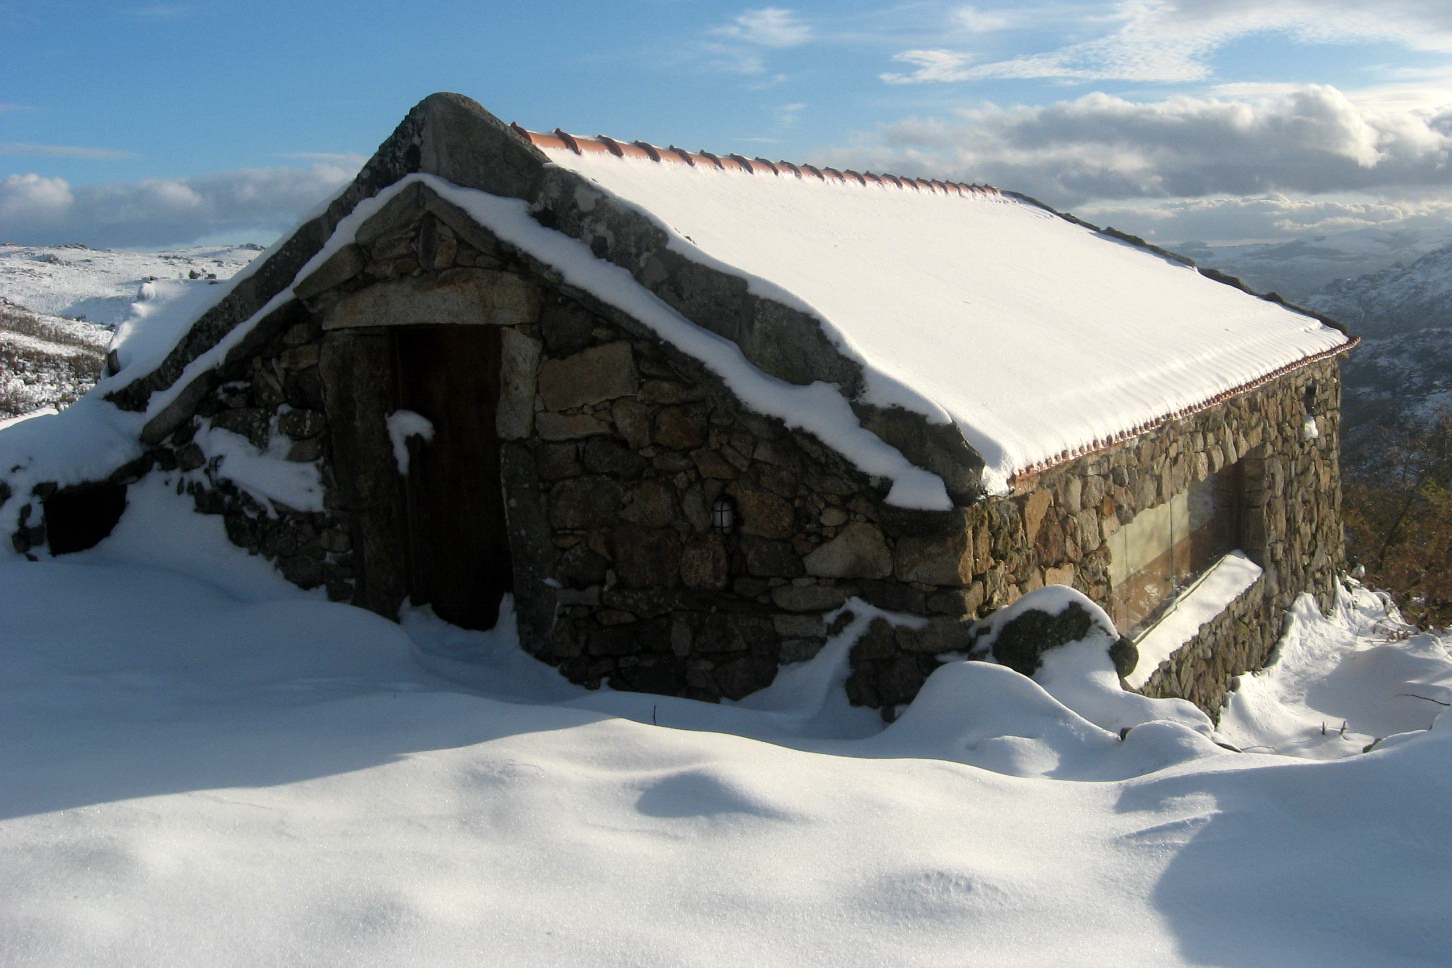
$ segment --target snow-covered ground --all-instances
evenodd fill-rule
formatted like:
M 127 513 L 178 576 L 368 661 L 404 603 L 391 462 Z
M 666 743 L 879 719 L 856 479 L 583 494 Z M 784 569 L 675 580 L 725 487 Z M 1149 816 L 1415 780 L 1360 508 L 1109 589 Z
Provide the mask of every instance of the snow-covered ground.
M 141 283 L 155 279 L 164 298 L 175 290 L 194 288 L 206 290 L 210 275 L 219 281 L 228 279 L 262 251 L 256 246 L 203 247 L 156 252 L 138 252 L 89 248 L 81 245 L 27 246 L 0 244 L 0 295 L 39 314 L 87 321 L 113 329 L 131 316 Z
M 195 248 L 152 253 L 91 249 L 80 245 L 48 246 L 0 245 L 0 419 L 43 407 L 66 406 L 96 382 L 107 347 L 116 348 L 121 364 L 154 359 L 173 343 L 183 328 L 224 288 L 220 286 L 259 253 L 256 246 Z
M 194 515 L 163 479 L 136 486 L 117 532 L 92 551 L 33 563 L 7 554 L 0 571 L 0 965 L 20 966 L 477 966 L 1056 965 L 1401 966 L 1447 964 L 1452 938 L 1445 902 L 1452 878 L 1452 719 L 1437 716 L 1452 697 L 1447 640 L 1407 634 L 1379 598 L 1354 588 L 1331 620 L 1299 609 L 1277 666 L 1241 682 L 1218 738 L 1252 753 L 1214 745 L 1183 707 L 1085 686 L 1104 671 L 1079 653 L 1048 663 L 1047 688 L 994 664 L 948 662 L 894 726 L 846 706 L 839 686 L 847 642 L 870 616 L 868 610 L 813 662 L 789 668 L 769 691 L 732 706 L 574 688 L 520 652 L 510 633 L 464 633 L 417 612 L 403 625 L 299 591 L 225 541 L 220 518 Z M 1090 722 L 1166 716 L 1123 735 Z

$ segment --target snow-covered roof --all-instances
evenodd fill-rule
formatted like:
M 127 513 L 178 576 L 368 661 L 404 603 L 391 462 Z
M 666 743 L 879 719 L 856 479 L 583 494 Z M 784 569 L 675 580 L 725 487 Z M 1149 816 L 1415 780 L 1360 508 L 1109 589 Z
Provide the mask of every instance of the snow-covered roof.
M 1194 411 L 1308 360 L 1345 349 L 1353 340 L 1320 320 L 1202 275 L 1194 266 L 1105 234 L 1024 199 L 985 188 L 834 171 L 596 139 L 524 133 L 555 164 L 583 176 L 637 208 L 669 233 L 669 247 L 683 257 L 744 277 L 753 292 L 816 316 L 838 349 L 864 366 L 866 403 L 902 407 L 938 422 L 952 421 L 986 462 L 983 484 L 1003 492 L 1012 476 L 1104 445 L 1176 415 Z
M 143 415 L 142 441 L 159 441 L 189 417 L 224 362 L 248 353 L 254 328 L 292 304 L 293 286 L 321 267 L 388 200 L 415 182 L 494 232 L 598 305 L 637 320 L 720 376 L 747 405 L 809 432 L 890 487 L 887 502 L 907 507 L 945 509 L 989 493 L 1007 493 L 1024 477 L 1227 398 L 1356 342 L 1322 320 L 1208 277 L 1187 262 L 991 188 L 815 168 L 511 128 L 460 94 L 434 94 L 414 108 L 348 187 L 217 292 L 214 303 L 149 359 L 135 362 L 96 388 L 117 409 Z M 690 278 L 674 279 L 672 263 L 695 264 Z

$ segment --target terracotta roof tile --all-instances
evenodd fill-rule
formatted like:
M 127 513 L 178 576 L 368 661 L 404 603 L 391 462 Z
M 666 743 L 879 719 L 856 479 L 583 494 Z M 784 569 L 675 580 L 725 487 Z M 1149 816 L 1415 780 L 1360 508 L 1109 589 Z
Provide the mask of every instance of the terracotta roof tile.
M 627 143 L 601 135 L 594 138 L 574 136 L 558 128 L 552 133 L 534 132 L 513 123 L 513 130 L 538 148 L 571 151 L 577 154 L 598 153 L 654 161 L 741 171 L 752 174 L 767 173 L 778 176 L 813 177 L 825 181 L 852 182 L 865 186 L 873 185 L 950 194 L 999 194 L 998 190 L 990 186 L 898 176 L 889 174 L 860 173 L 850 170 L 843 172 L 831 167 L 824 168 L 762 158 L 749 159 L 739 154 L 720 156 L 704 150 L 691 152 L 673 146 L 662 148 L 639 140 Z

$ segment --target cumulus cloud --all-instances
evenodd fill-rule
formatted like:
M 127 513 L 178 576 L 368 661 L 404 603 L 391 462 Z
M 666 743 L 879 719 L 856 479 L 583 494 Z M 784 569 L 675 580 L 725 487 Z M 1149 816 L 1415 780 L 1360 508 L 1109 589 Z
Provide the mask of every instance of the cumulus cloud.
M 314 206 L 339 190 L 357 172 L 357 164 L 318 163 L 308 167 L 269 167 L 218 173 L 186 179 L 160 179 L 73 186 L 63 179 L 30 174 L 9 175 L 0 181 L 0 239 L 24 244 L 52 244 L 77 241 L 102 247 L 179 245 L 222 233 L 267 233 L 283 231 Z
M 1100 23 L 1104 31 L 1097 36 L 1050 50 L 987 63 L 975 63 L 965 52 L 948 49 L 911 49 L 896 55 L 896 59 L 913 67 L 912 71 L 880 75 L 888 83 L 954 82 L 990 78 L 1057 78 L 1082 81 L 1115 79 L 1143 82 L 1184 82 L 1205 80 L 1211 74 L 1208 57 L 1226 44 L 1254 33 L 1279 32 L 1305 43 L 1343 43 L 1359 41 L 1390 41 L 1418 51 L 1452 51 L 1452 6 L 1441 0 L 1385 0 L 1373 6 L 1361 0 L 1121 0 L 1113 4 L 1087 8 L 1072 26 Z
M 1372 112 L 1359 107 L 1333 87 L 1309 86 L 1253 100 L 1179 97 L 1144 104 L 1100 93 L 1046 106 L 1001 108 L 992 105 L 962 112 L 951 120 L 910 120 L 887 126 L 878 143 L 838 152 L 891 169 L 986 181 L 1036 194 L 1056 205 L 1077 205 L 1091 200 L 1254 195 L 1275 192 L 1309 194 L 1452 185 L 1452 108 L 1436 112 Z

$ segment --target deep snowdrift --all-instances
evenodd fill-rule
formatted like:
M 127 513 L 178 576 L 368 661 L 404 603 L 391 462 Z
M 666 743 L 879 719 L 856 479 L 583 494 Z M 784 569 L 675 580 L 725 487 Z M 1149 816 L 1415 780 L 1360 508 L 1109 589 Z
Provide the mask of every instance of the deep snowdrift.
M 789 668 L 772 689 L 735 706 L 574 688 L 520 653 L 508 633 L 466 633 L 415 612 L 403 626 L 298 591 L 224 541 L 220 519 L 192 515 L 164 480 L 138 486 L 118 531 L 95 550 L 50 561 L 0 560 L 0 964 L 17 966 L 520 965 L 1427 965 L 1444 963 L 1452 938 L 1443 909 L 1452 877 L 1452 732 L 1440 727 L 1386 739 L 1371 753 L 1337 736 L 1333 763 L 1223 750 L 1187 723 L 1147 722 L 1125 735 L 1094 724 L 1031 680 L 989 663 L 949 662 L 892 728 L 844 705 L 838 685 L 849 631 L 811 663 Z M 1224 733 L 1243 745 L 1315 746 L 1316 718 L 1352 717 L 1355 732 L 1431 726 L 1441 707 L 1423 700 L 1384 710 L 1406 691 L 1446 700 L 1452 673 L 1443 642 L 1426 637 L 1402 642 L 1380 603 L 1361 592 L 1332 621 L 1298 612 L 1282 666 L 1243 684 Z M 1117 699 L 1099 688 L 1076 700 L 1064 684 L 1099 661 L 1071 648 L 1048 679 L 1056 694 L 1098 716 Z M 1286 713 L 1270 723 L 1270 692 Z

